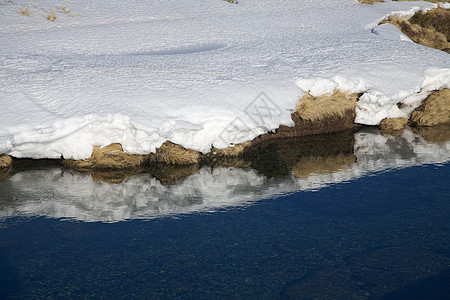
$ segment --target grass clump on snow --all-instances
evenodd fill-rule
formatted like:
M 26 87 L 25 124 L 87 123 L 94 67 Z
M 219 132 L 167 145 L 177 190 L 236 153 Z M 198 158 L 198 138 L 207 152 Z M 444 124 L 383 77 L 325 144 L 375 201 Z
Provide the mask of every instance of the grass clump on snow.
M 392 0 L 397 2 L 404 1 L 408 1 L 412 2 L 413 1 L 425 1 L 434 3 L 445 2 L 443 3 L 448 2 L 450 2 L 450 0 Z
M 410 119 L 415 125 L 422 126 L 434 126 L 439 125 L 450 124 L 450 89 L 442 89 L 444 90 L 437 91 L 429 95 L 416 110 L 414 110 L 412 114 Z
M 19 14 L 21 14 L 25 16 L 30 16 L 30 11 L 29 11 L 27 6 L 25 6 L 25 7 L 19 10 Z
M 197 151 L 191 149 L 187 149 L 177 144 L 168 141 L 164 143 L 158 148 L 154 154 L 150 154 L 147 159 L 149 164 L 155 163 L 159 163 L 177 165 L 183 165 L 196 164 L 200 162 L 201 157 L 201 153 Z
M 11 166 L 12 164 L 12 160 L 11 156 L 4 154 L 0 154 L 0 169 L 7 168 Z
M 11 171 L 12 167 L 12 160 L 11 156 L 4 154 L 0 154 L 0 181 L 6 179 Z
M 386 23 L 391 23 L 397 27 L 412 40 L 417 43 L 425 46 L 445 51 L 450 53 L 450 10 L 439 7 L 426 12 L 419 11 L 414 14 L 409 20 L 398 16 L 393 16 L 379 23 L 381 24 Z
M 402 118 L 386 118 L 381 121 L 379 125 L 379 126 L 382 131 L 382 132 L 387 133 L 392 135 L 401 134 L 408 123 L 408 118 L 404 117 L 400 117 Z
M 129 154 L 124 152 L 122 147 L 119 143 L 114 143 L 102 148 L 94 146 L 92 154 L 90 158 L 85 160 L 64 160 L 62 165 L 76 169 L 83 170 L 110 170 L 133 169 L 139 167 L 143 162 L 145 156 L 139 155 L 135 155 Z
M 13 162 L 11 156 L 4 154 L 0 154 L 0 181 L 1 181 L 7 178 L 12 168 L 12 164 Z
M 56 18 L 56 13 L 55 9 L 52 9 L 51 13 L 46 15 L 46 17 L 49 21 L 53 22 L 55 21 L 57 17 Z
M 327 94 L 318 97 L 314 97 L 307 92 L 299 101 L 296 107 L 296 111 L 303 120 L 307 120 L 315 122 L 319 122 L 322 120 L 329 118 L 342 118 L 349 114 L 354 113 L 358 96 L 357 94 L 348 94 L 338 90 L 335 90 L 331 95 Z
M 447 41 L 450 41 L 450 9 L 438 8 L 431 9 L 431 10 L 427 12 L 419 11 L 414 14 L 409 20 L 412 24 L 416 24 L 424 28 L 434 28 L 437 32 L 441 33 L 446 37 Z
M 62 5 L 59 9 L 60 9 L 62 13 L 68 14 L 72 11 L 66 9 L 66 5 Z

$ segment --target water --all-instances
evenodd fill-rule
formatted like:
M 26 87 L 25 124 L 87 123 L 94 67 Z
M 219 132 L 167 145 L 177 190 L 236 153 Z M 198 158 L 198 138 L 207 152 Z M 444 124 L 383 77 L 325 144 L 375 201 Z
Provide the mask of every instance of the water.
M 0 296 L 7 299 L 44 298 L 247 299 L 448 299 L 450 274 L 450 149 L 448 140 L 427 142 L 421 135 L 408 131 L 399 137 L 384 136 L 373 130 L 364 130 L 357 133 L 319 137 L 315 140 L 304 140 L 269 145 L 235 167 L 223 165 L 202 166 L 197 170 L 183 170 L 183 176 L 142 173 L 122 179 L 117 183 L 93 180 L 97 176 L 64 169 L 57 165 L 17 168 L 0 183 Z M 284 151 L 295 146 L 296 151 Z

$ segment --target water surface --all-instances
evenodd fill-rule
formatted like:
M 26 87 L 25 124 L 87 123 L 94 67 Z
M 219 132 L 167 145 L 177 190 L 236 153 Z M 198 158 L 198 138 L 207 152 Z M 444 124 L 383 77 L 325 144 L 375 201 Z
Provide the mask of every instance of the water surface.
M 108 182 L 92 175 L 63 168 L 57 165 L 13 170 L 0 184 L 0 295 L 6 299 L 39 298 L 120 298 L 187 299 L 427 299 L 445 299 L 449 293 L 450 259 L 449 242 L 450 232 L 450 147 L 447 141 L 427 141 L 423 136 L 408 130 L 398 137 L 382 135 L 370 128 L 353 134 L 328 136 L 282 144 L 273 144 L 261 149 L 238 166 L 214 165 L 202 166 L 178 176 L 161 176 L 147 172 L 124 178 L 120 183 Z M 285 148 L 297 149 L 286 153 Z

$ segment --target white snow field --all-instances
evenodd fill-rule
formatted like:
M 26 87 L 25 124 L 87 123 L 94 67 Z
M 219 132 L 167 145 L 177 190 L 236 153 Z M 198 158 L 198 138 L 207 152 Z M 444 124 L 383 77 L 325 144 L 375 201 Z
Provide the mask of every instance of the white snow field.
M 420 136 L 406 129 L 400 137 L 383 136 L 376 132 L 359 132 L 355 134 L 354 154 L 356 158 L 354 163 L 326 173 L 318 167 L 317 171 L 301 177 L 295 177 L 293 170 L 290 176 L 268 178 L 252 168 L 203 167 L 198 172 L 169 184 L 163 184 L 158 180 L 146 174 L 135 175 L 127 178 L 120 184 L 93 181 L 90 174 L 59 168 L 40 170 L 30 170 L 14 174 L 4 182 L 0 200 L 4 197 L 5 201 L 0 201 L 0 218 L 19 216 L 44 216 L 50 218 L 62 218 L 90 222 L 116 222 L 134 219 L 147 219 L 201 212 L 213 212 L 217 210 L 250 205 L 262 199 L 275 198 L 291 192 L 317 190 L 331 185 L 353 180 L 391 169 L 397 169 L 428 164 L 440 164 L 450 161 L 450 141 L 443 143 L 428 143 Z
M 0 0 L 0 151 L 17 157 L 82 159 L 90 156 L 94 145 L 105 146 L 111 143 L 121 143 L 127 153 L 146 154 L 152 152 L 167 140 L 206 153 L 212 146 L 220 148 L 248 140 L 282 125 L 293 125 L 290 115 L 305 90 L 316 96 L 337 89 L 365 93 L 358 103 L 356 123 L 376 125 L 385 117 L 407 116 L 431 91 L 450 87 L 450 57 L 447 53 L 413 43 L 391 24 L 377 26 L 379 21 L 391 14 L 411 14 L 420 8 L 429 9 L 436 5 L 426 2 L 386 2 L 375 5 L 363 5 L 354 0 L 335 0 L 273 1 L 241 0 L 235 5 L 222 0 L 108 1 L 49 1 Z M 52 23 L 45 17 L 54 7 L 57 19 Z M 26 7 L 31 15 L 27 16 L 17 13 Z M 400 101 L 406 104 L 400 110 L 395 103 Z

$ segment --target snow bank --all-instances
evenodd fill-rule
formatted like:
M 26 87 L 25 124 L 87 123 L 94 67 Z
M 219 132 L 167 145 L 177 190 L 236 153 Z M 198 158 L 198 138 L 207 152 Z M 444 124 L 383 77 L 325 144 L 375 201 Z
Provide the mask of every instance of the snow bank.
M 82 159 L 89 157 L 94 145 L 105 146 L 113 142 L 121 143 L 126 152 L 140 154 L 153 152 L 166 140 L 203 152 L 250 140 L 263 133 L 283 125 L 293 125 L 290 115 L 305 90 L 317 95 L 331 92 L 336 88 L 364 94 L 358 104 L 356 122 L 363 124 L 377 125 L 382 118 L 405 116 L 433 89 L 448 87 L 450 83 L 450 59 L 448 54 L 412 43 L 397 30 L 387 25 L 377 26 L 380 20 L 391 14 L 409 14 L 420 8 L 430 9 L 434 4 L 422 2 L 385 2 L 374 6 L 362 5 L 353 0 L 333 1 L 259 1 L 241 0 L 236 6 L 223 1 L 168 0 L 144 4 L 140 1 L 66 1 L 64 10 L 50 0 L 30 2 L 18 0 L 13 2 L 1 1 L 0 9 L 0 103 L 2 110 L 0 121 L 0 152 L 18 157 Z M 48 21 L 45 17 L 53 8 L 57 9 L 55 22 Z M 17 13 L 27 5 L 30 17 Z M 400 101 L 409 104 L 400 109 L 395 104 Z
M 147 219 L 198 212 L 210 212 L 232 207 L 250 205 L 261 199 L 283 195 L 291 192 L 317 190 L 338 183 L 356 179 L 373 173 L 412 166 L 434 163 L 446 163 L 450 161 L 450 141 L 438 143 L 428 143 L 420 136 L 406 129 L 400 137 L 384 136 L 379 134 L 377 130 L 362 131 L 355 134 L 354 154 L 356 158 L 352 164 L 344 165 L 333 172 L 324 173 L 319 167 L 307 176 L 303 177 L 288 176 L 268 178 L 251 168 L 216 168 L 204 167 L 194 174 L 166 185 L 145 173 L 129 177 L 119 184 L 100 182 L 94 182 L 89 174 L 58 168 L 43 170 L 31 170 L 15 174 L 0 183 L 0 216 L 6 217 L 17 216 L 43 216 L 51 218 L 63 218 L 91 222 L 115 222 L 133 219 Z M 21 201 L 11 201 L 18 198 Z

